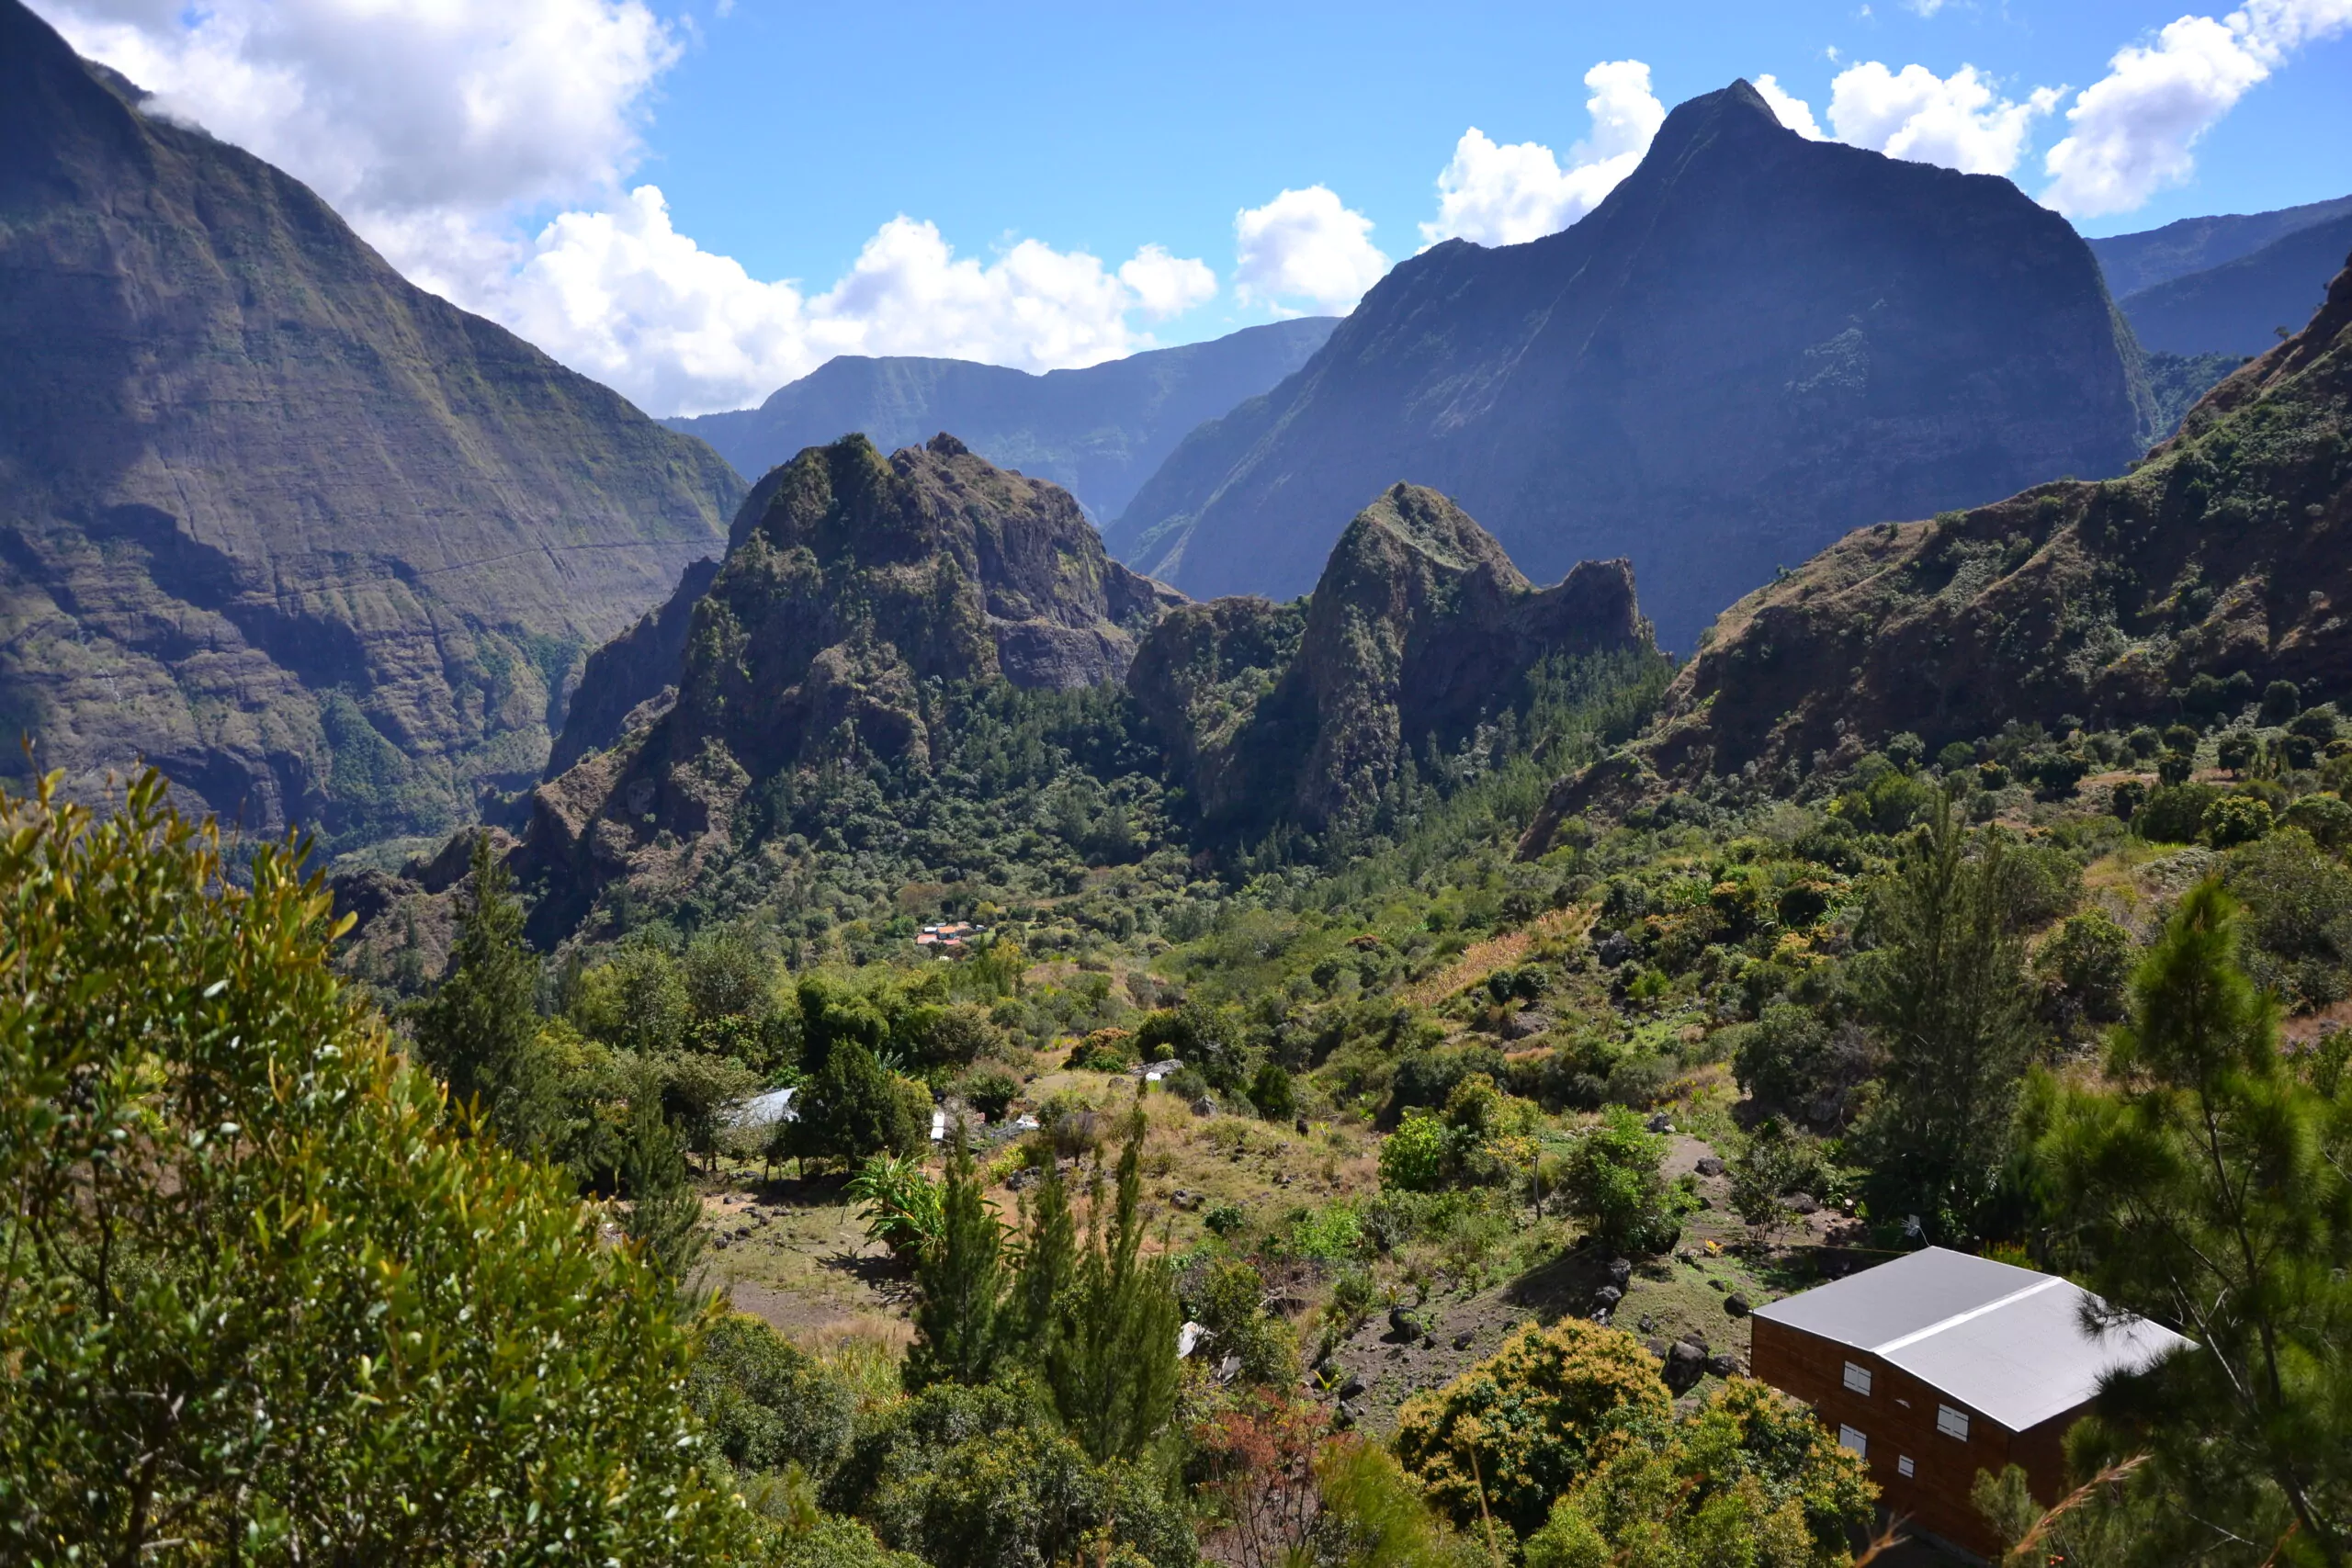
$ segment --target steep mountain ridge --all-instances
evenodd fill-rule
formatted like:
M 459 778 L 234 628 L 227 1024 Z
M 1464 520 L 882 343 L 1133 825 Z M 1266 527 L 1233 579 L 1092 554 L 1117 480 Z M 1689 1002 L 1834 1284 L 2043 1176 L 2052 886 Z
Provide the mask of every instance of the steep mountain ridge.
M 580 653 L 626 626 L 719 543 L 741 484 L 718 457 L 502 330 L 406 283 L 305 186 L 237 149 L 141 112 L 122 78 L 85 62 L 17 0 L 0 0 L 0 728 L 33 738 L 40 767 L 62 767 L 82 793 L 144 756 L 171 775 L 182 800 L 269 831 L 299 820 L 340 843 L 440 828 L 473 814 L 478 791 L 523 787 L 538 771 Z
M 1261 830 L 1284 819 L 1317 832 L 1368 816 L 1415 753 L 1452 750 L 1482 721 L 1492 721 L 1522 699 L 1530 674 L 1554 657 L 1653 649 L 1652 632 L 1635 604 L 1632 568 L 1622 560 L 1580 563 L 1555 585 L 1539 590 L 1519 570 L 1498 543 L 1453 501 L 1429 489 L 1398 483 L 1357 514 L 1341 535 L 1304 608 L 1239 596 L 1177 607 L 1145 636 L 1128 676 L 1129 692 L 1165 740 L 1170 781 L 1185 788 L 1211 829 Z
M 1661 725 L 1638 749 L 1640 765 L 1671 780 L 1757 768 L 1800 771 L 1815 753 L 1849 757 L 1877 737 L 1908 729 L 1933 747 L 1996 733 L 2007 722 L 2165 723 L 2227 678 L 2294 682 L 2314 694 L 2341 692 L 2352 677 L 2352 555 L 2344 534 L 2352 522 L 2352 267 L 2338 273 L 2320 310 L 2296 336 L 2228 377 L 2189 413 L 2180 433 L 2123 479 L 2046 484 L 1975 511 L 1858 530 L 1781 580 L 1733 605 L 1670 688 Z
M 2333 199 L 2254 214 L 2207 215 L 2179 220 L 2154 230 L 2087 240 L 2112 292 L 2119 299 L 2166 281 L 2210 269 L 2261 249 L 2295 231 L 2352 213 L 2352 195 Z
M 1036 374 L 968 361 L 906 356 L 840 356 L 772 394 L 757 409 L 667 420 L 670 427 L 705 438 L 745 475 L 759 475 L 807 446 L 860 431 L 885 451 L 920 443 L 934 431 L 950 430 L 993 464 L 1052 481 L 1069 491 L 1098 522 L 1116 516 L 1183 436 L 1194 427 L 1269 389 L 1298 368 L 1330 334 L 1336 318 L 1304 318 L 1248 328 L 1208 342 L 1145 352 L 1096 366 Z
M 2183 355 L 2225 353 L 2249 356 L 2265 353 L 2278 342 L 2280 328 L 2290 332 L 2312 316 L 2352 242 L 2352 210 L 2300 229 L 2255 251 L 2205 270 L 2167 280 L 2122 298 L 2119 302 L 2144 349 Z
M 1857 524 L 1988 500 L 2042 478 L 2119 471 L 2139 451 L 2153 412 L 2092 255 L 2073 230 L 2006 181 L 1912 164 L 1785 130 L 1754 90 L 1741 82 L 1673 110 L 1640 166 L 1589 216 L 1558 235 L 1496 250 L 1449 241 L 1395 267 L 1299 374 L 1182 446 L 1106 535 L 1120 558 L 1194 594 L 1304 592 L 1360 498 L 1406 476 L 1457 497 L 1532 574 L 1549 577 L 1582 558 L 1630 557 L 1663 640 L 1684 647 L 1722 606 Z
M 1065 490 L 993 467 L 944 434 L 885 457 L 861 434 L 808 450 L 763 479 L 736 515 L 727 556 L 692 606 L 672 705 L 537 789 L 522 854 L 528 874 L 549 887 L 538 916 L 548 930 L 568 930 L 605 884 L 623 879 L 675 894 L 727 861 L 735 815 L 753 785 L 808 768 L 929 767 L 943 688 L 1003 679 L 1018 688 L 1069 690 L 1118 681 L 1142 632 L 1182 597 L 1107 558 L 1096 532 Z M 593 705 L 597 724 L 618 705 L 599 697 Z M 663 634 L 640 626 L 649 650 Z M 564 755 L 588 750 L 567 735 Z

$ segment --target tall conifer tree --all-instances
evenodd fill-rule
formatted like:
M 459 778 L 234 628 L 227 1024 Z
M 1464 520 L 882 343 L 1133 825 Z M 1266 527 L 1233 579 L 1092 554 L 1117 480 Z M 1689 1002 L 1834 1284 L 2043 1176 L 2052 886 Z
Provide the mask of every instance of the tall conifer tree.
M 921 1296 L 913 1316 L 917 1338 L 905 1367 L 905 1382 L 913 1390 L 944 1380 L 974 1384 L 989 1382 L 1005 1351 L 1008 1331 L 1016 1328 L 1007 1298 L 1002 1254 L 1003 1232 L 993 1207 L 984 1200 L 969 1148 L 959 1126 L 954 1141 L 942 1197 L 943 1226 L 939 1243 L 920 1259 L 917 1271 Z

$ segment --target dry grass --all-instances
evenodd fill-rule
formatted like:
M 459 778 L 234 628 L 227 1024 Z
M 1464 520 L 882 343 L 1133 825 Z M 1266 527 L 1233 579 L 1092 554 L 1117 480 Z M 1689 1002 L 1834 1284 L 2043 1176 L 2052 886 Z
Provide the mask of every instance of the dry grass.
M 1499 969 L 1517 964 L 1543 941 L 1571 942 L 1580 938 L 1591 921 L 1593 911 L 1581 906 L 1546 912 L 1524 927 L 1470 945 L 1447 967 L 1398 991 L 1396 999 L 1408 1006 L 1430 1007 L 1483 980 Z

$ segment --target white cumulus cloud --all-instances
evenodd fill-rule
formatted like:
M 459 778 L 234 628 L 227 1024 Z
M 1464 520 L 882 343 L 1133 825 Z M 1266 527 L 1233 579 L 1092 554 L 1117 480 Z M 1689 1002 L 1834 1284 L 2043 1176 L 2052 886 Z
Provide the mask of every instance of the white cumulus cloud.
M 2063 88 L 2037 88 L 2017 102 L 2001 96 L 1992 81 L 1968 64 L 1944 78 L 1916 63 L 1896 72 L 1875 61 L 1849 66 L 1834 79 L 1828 117 L 1838 140 L 1906 160 L 1934 164 L 1970 173 L 2008 175 L 2023 158 L 2034 122 L 2054 111 L 2063 96 Z
M 1809 140 L 1820 141 L 1826 139 L 1808 104 L 1786 91 L 1772 74 L 1767 73 L 1756 77 L 1753 85 L 1771 108 L 1782 126 L 1798 133 Z
M 2184 182 L 2194 173 L 2194 144 L 2247 93 L 2306 44 L 2338 34 L 2352 25 L 2352 0 L 2256 0 L 2221 18 L 2185 15 L 2162 28 L 2152 41 L 2126 46 L 2111 58 L 2108 75 L 2081 92 L 2067 111 L 2068 134 L 2050 149 L 2043 162 L 2051 181 L 2042 200 L 2073 218 L 2086 218 L 2134 209 L 2161 189 Z
M 1571 148 L 1566 168 L 1549 147 L 1532 141 L 1500 146 L 1474 125 L 1459 140 L 1452 160 L 1438 178 L 1439 217 L 1419 226 L 1425 244 L 1457 236 L 1485 244 L 1516 243 L 1557 231 L 1589 212 L 1637 165 L 1665 118 L 1666 108 L 1651 90 L 1649 67 L 1637 60 L 1597 63 L 1584 75 L 1592 131 Z
M 1237 258 L 1234 277 L 1236 298 L 1244 304 L 1260 303 L 1280 310 L 1295 310 L 1299 303 L 1328 312 L 1346 312 L 1386 272 L 1389 259 L 1370 242 L 1371 220 L 1350 209 L 1329 188 L 1318 184 L 1303 189 L 1284 189 L 1265 205 L 1236 213 Z
M 748 404 L 839 352 L 969 357 L 1033 370 L 1095 363 L 1152 345 L 1129 317 L 1166 319 L 1214 298 L 1217 278 L 1204 264 L 1148 244 L 1114 269 L 1094 256 L 1024 239 L 988 260 L 956 255 L 934 226 L 901 216 L 879 228 L 832 287 L 810 295 L 796 281 L 763 281 L 677 231 L 659 188 L 628 182 L 642 157 L 650 92 L 682 52 L 683 39 L 639 0 L 34 0 L 80 51 L 111 64 L 154 94 L 151 111 L 199 125 L 302 178 L 412 280 L 510 326 L 557 357 L 658 412 L 700 412 Z

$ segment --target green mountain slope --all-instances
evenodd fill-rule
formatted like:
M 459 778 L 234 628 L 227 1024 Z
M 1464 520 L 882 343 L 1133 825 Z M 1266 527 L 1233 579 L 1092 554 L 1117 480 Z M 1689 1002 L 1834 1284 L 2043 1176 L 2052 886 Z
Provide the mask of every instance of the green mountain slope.
M 541 923 L 566 930 L 609 884 L 673 903 L 738 867 L 753 882 L 773 881 L 781 868 L 750 853 L 804 775 L 922 774 L 948 761 L 958 723 L 950 693 L 1006 686 L 1017 691 L 1080 692 L 1115 683 L 1134 655 L 1136 637 L 1180 597 L 1114 562 L 1068 491 L 992 467 L 947 434 L 886 458 L 860 434 L 807 451 L 761 481 L 738 513 L 727 558 L 692 608 L 673 705 L 537 790 L 524 852 L 530 874 L 547 886 Z
M 1330 334 L 1335 318 L 1301 318 L 1242 330 L 1212 341 L 1140 354 L 1097 366 L 1037 374 L 960 360 L 903 356 L 840 356 L 773 394 L 757 409 L 665 421 L 671 427 L 703 437 L 746 475 L 758 475 L 804 448 L 860 431 L 886 452 L 949 429 L 991 463 L 1046 479 L 1069 491 L 1097 521 L 1115 517 L 1187 432 L 1272 388 L 1298 368 Z
M 2165 724 L 2191 705 L 2285 681 L 2332 696 L 2352 677 L 2352 554 L 2344 535 L 2352 519 L 2352 270 L 2337 274 L 2324 306 L 2298 335 L 2231 376 L 2191 411 L 2181 432 L 2123 479 L 2041 485 L 1998 503 L 1923 523 L 1861 529 L 1726 612 L 1668 694 L 1667 720 L 1645 751 L 1668 776 L 1805 766 L 1816 752 L 1852 753 L 1871 737 L 1912 730 L 1932 748 L 2024 723 Z
M 479 791 L 519 789 L 537 773 L 580 655 L 626 626 L 719 543 L 741 483 L 707 446 L 669 431 L 503 330 L 410 286 L 300 184 L 233 147 L 139 113 L 121 80 L 87 66 L 16 0 L 0 0 L 0 730 L 32 737 L 41 768 L 62 767 L 84 791 L 143 756 L 169 773 L 183 799 L 269 831 L 290 820 L 323 829 L 335 845 L 439 829 L 473 814 Z
M 1368 499 L 1403 479 L 1456 497 L 1533 577 L 1555 578 L 1579 559 L 1629 558 L 1662 642 L 1684 648 L 1724 605 L 1857 525 L 1988 501 L 2044 478 L 2119 472 L 2145 444 L 2154 411 L 2094 260 L 2074 231 L 2010 184 L 1800 138 L 1743 82 L 1681 105 L 1667 118 L 1641 164 L 1591 213 L 1565 231 L 1518 246 L 1444 243 L 1396 265 L 1298 374 L 1184 444 L 1105 534 L 1114 554 L 1198 597 L 1245 592 L 1285 598 L 1308 590 L 1338 535 Z

